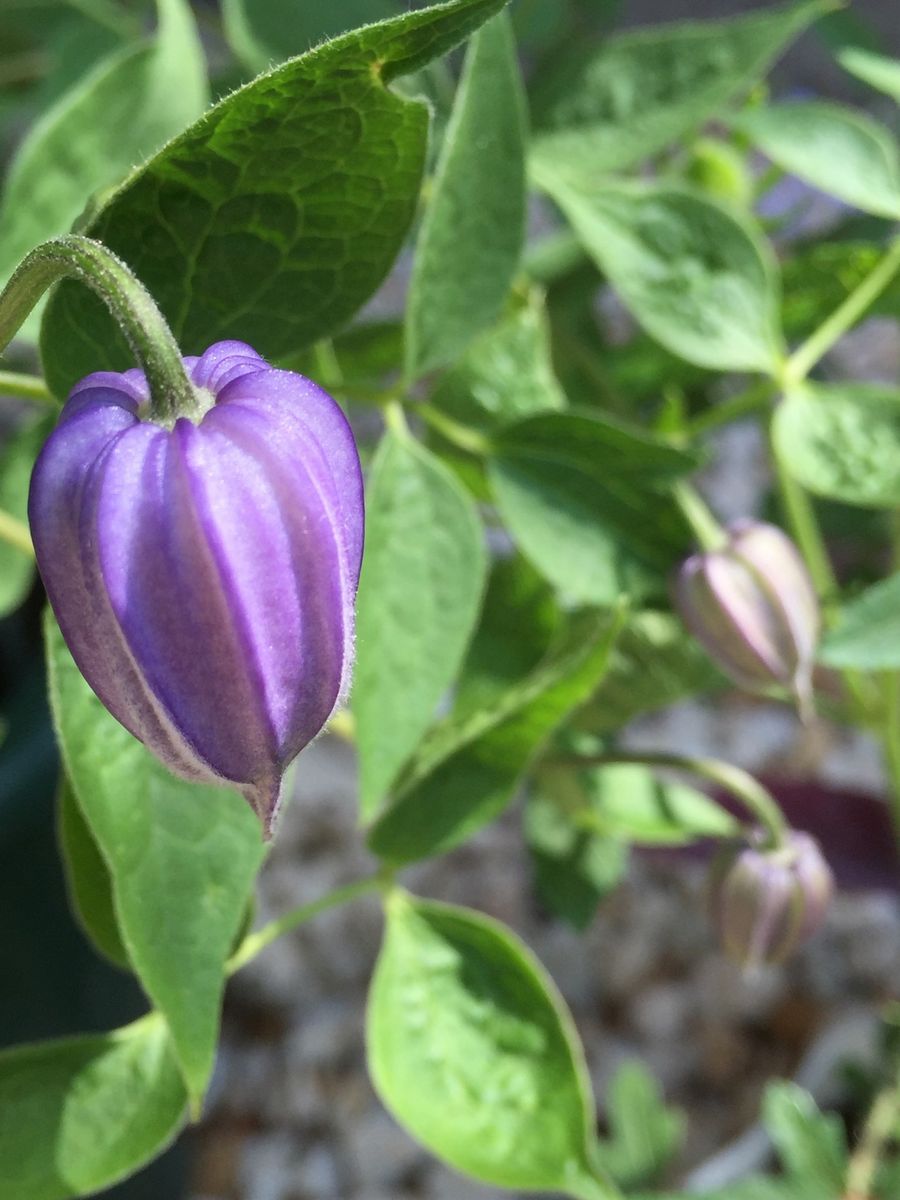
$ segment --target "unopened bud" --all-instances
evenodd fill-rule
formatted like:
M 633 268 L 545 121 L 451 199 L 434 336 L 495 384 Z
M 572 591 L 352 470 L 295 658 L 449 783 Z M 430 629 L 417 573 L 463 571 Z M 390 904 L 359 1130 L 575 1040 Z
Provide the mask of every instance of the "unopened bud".
M 723 948 L 730 958 L 747 967 L 781 962 L 818 930 L 824 919 L 833 891 L 833 875 L 815 840 L 807 833 L 792 831 L 783 847 L 762 849 L 763 833 L 755 834 L 749 843 L 727 848 L 713 866 L 710 891 L 712 911 L 720 932 Z
M 812 580 L 794 543 L 776 526 L 746 519 L 729 527 L 723 548 L 694 555 L 681 566 L 675 586 L 675 600 L 683 620 L 718 665 L 741 686 L 752 691 L 765 691 L 775 686 L 789 688 L 805 708 L 810 699 L 812 671 L 819 628 L 819 608 Z

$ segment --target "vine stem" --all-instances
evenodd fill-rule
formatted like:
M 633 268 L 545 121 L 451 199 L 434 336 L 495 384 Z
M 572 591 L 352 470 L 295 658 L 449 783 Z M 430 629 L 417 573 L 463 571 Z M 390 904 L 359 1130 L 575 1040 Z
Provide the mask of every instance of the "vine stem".
M 685 481 L 678 481 L 673 488 L 673 495 L 687 522 L 703 551 L 715 551 L 724 547 L 728 540 L 727 534 L 697 490 Z
M 41 244 L 24 258 L 0 296 L 0 354 L 5 349 L 44 291 L 63 277 L 74 278 L 90 287 L 103 301 L 118 324 L 146 375 L 151 395 L 150 416 L 161 423 L 170 425 L 180 415 L 193 415 L 199 411 L 199 398 L 186 373 L 179 348 L 168 326 L 149 293 L 123 262 L 99 242 L 79 235 L 67 235 Z
M 19 550 L 31 558 L 34 558 L 34 549 L 28 526 L 0 508 L 0 539 Z
M 876 1175 L 882 1154 L 896 1124 L 900 1119 L 900 1080 L 895 1084 L 890 1086 L 878 1095 L 870 1111 L 861 1135 L 859 1143 L 848 1164 L 844 1200 L 870 1200 Z
M 387 882 L 385 874 L 380 872 L 375 875 L 360 879 L 338 888 L 311 902 L 293 909 L 270 922 L 257 931 L 248 935 L 226 965 L 228 974 L 234 974 L 280 937 L 324 911 L 343 904 L 365 894 L 384 889 Z
M 41 377 L 9 371 L 0 370 L 0 395 L 35 401 L 40 403 L 57 407 L 56 400 Z
M 792 384 L 800 382 L 841 337 L 853 327 L 891 281 L 900 268 L 900 237 L 893 240 L 883 258 L 870 273 L 846 298 L 843 302 L 791 355 L 785 367 L 783 383 Z
M 684 771 L 704 778 L 720 786 L 739 800 L 768 834 L 768 847 L 774 849 L 786 844 L 789 826 L 779 806 L 770 792 L 751 775 L 739 767 L 715 759 L 664 752 L 611 751 L 594 755 L 578 755 L 556 760 L 561 765 L 584 767 L 620 764 L 633 764 Z

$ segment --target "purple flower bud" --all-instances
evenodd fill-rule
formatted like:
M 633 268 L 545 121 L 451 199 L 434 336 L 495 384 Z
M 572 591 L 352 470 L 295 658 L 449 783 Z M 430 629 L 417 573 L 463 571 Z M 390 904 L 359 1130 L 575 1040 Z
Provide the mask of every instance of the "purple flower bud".
M 728 527 L 726 544 L 720 549 L 694 555 L 681 566 L 675 586 L 675 599 L 683 621 L 721 668 L 740 685 L 755 692 L 778 686 L 790 689 L 804 707 L 809 703 L 816 643 L 819 631 L 819 610 L 815 590 L 804 563 L 792 541 L 776 526 L 745 519 Z
M 764 834 L 754 834 L 749 845 L 739 845 L 727 848 L 712 867 L 710 892 L 712 909 L 726 954 L 741 965 L 751 966 L 782 961 L 818 930 L 824 919 L 833 891 L 833 875 L 815 840 L 807 833 L 792 831 L 785 846 L 774 849 L 763 849 Z
M 61 630 L 83 675 L 112 714 L 175 773 L 189 780 L 232 784 L 244 794 L 271 834 L 284 768 L 324 725 L 347 691 L 352 660 L 354 609 L 363 542 L 363 494 L 359 458 L 348 423 L 336 403 L 314 383 L 295 373 L 273 369 L 247 345 L 224 341 L 184 362 L 206 410 L 196 421 L 180 416 L 169 429 L 148 419 L 148 389 L 142 371 L 94 373 L 75 386 L 34 468 L 29 512 L 38 565 Z

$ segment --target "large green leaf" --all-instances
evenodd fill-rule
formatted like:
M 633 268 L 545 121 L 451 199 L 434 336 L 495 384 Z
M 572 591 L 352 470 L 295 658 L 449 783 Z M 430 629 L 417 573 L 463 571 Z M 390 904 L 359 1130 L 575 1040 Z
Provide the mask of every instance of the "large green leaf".
M 728 101 L 764 75 L 772 61 L 798 33 L 828 7 L 827 3 L 812 2 L 765 10 L 727 21 L 683 23 L 630 32 L 605 40 L 599 49 L 588 48 L 574 66 L 569 58 L 539 91 L 535 101 L 535 162 L 550 170 L 587 166 L 595 174 L 625 169 L 660 150 L 710 118 L 720 116 Z
M 741 117 L 738 126 L 767 156 L 787 171 L 806 180 L 818 188 L 864 211 L 895 219 L 900 218 L 900 162 L 895 141 L 888 130 L 864 114 L 836 104 L 811 101 L 776 105 L 750 110 Z
M 122 942 L 114 907 L 112 878 L 68 779 L 63 775 L 60 781 L 57 800 L 57 831 L 65 870 L 70 906 L 80 925 L 99 951 L 115 964 L 126 969 L 130 967 L 127 951 Z
M 473 502 L 445 466 L 411 438 L 387 434 L 371 471 L 367 492 L 366 547 L 358 598 L 357 649 L 353 698 L 359 756 L 362 816 L 371 819 L 396 775 L 433 720 L 437 706 L 456 676 L 477 618 L 487 566 L 483 531 Z
M 111 1034 L 71 1038 L 16 1047 L 0 1053 L 0 1194 L 12 1200 L 60 1200 L 91 1195 L 129 1175 L 161 1151 L 178 1132 L 185 1114 L 186 1096 L 164 1022 L 155 1013 Z
M 233 337 L 248 341 L 267 357 L 283 356 L 336 329 L 372 294 L 387 273 L 407 233 L 418 198 L 428 133 L 428 109 L 422 102 L 404 100 L 387 85 L 444 53 L 502 7 L 505 0 L 455 0 L 343 36 L 275 69 L 227 97 L 128 179 L 84 230 L 105 243 L 128 263 L 155 297 L 187 354 L 201 351 L 216 339 Z M 132 366 L 132 359 L 101 304 L 77 285 L 64 283 L 48 305 L 41 335 L 46 376 L 60 394 L 91 370 Z
M 27 531 L 27 504 L 30 476 L 37 456 L 52 426 L 52 420 L 46 416 L 25 420 L 9 437 L 0 455 L 0 510 L 20 523 L 23 529 Z M 0 616 L 6 615 L 22 602 L 30 589 L 34 576 L 34 558 L 23 549 L 0 537 Z
M 537 180 L 560 206 L 584 246 L 641 325 L 668 350 L 697 365 L 722 370 L 775 371 L 781 359 L 783 347 L 778 322 L 778 280 L 772 253 L 745 217 L 720 206 L 703 195 L 663 183 L 625 182 L 596 185 L 542 169 Z
M 475 340 L 463 358 L 442 376 L 430 397 L 432 404 L 454 419 L 479 429 L 487 430 L 536 412 L 565 407 L 565 396 L 553 372 L 547 325 L 542 296 L 533 288 L 524 300 L 516 299 L 498 322 Z
M 245 912 L 248 896 L 263 853 L 258 821 L 244 800 L 227 789 L 188 784 L 174 777 L 104 709 L 76 668 L 54 620 L 48 613 L 45 628 L 52 708 L 66 768 L 83 815 L 110 871 L 116 915 L 128 957 L 146 991 L 165 1017 L 193 1101 L 202 1097 L 214 1060 L 226 961 Z
M 826 633 L 819 647 L 819 660 L 828 665 L 839 668 L 857 668 L 865 670 L 880 670 L 900 668 L 900 572 L 871 586 L 843 606 L 837 624 Z
M 667 573 L 690 548 L 690 534 L 666 489 L 668 481 L 695 468 L 696 458 L 646 434 L 597 415 L 569 412 L 533 416 L 502 430 L 494 438 L 488 475 L 500 513 L 519 547 L 545 577 L 577 602 L 612 604 L 622 595 L 643 596 L 665 593 Z
M 386 936 L 371 985 L 367 1021 L 368 1066 L 377 1092 L 400 1123 L 432 1152 L 458 1170 L 490 1184 L 513 1189 L 578 1191 L 591 1176 L 589 1149 L 595 1117 L 586 1068 L 574 1024 L 551 980 L 529 950 L 502 925 L 470 910 L 422 901 L 395 891 L 388 900 Z
M 373 826 L 369 839 L 372 850 L 383 858 L 399 864 L 449 850 L 497 816 L 509 802 L 531 762 L 556 727 L 588 698 L 602 677 L 621 619 L 594 616 L 573 622 L 559 646 L 524 679 L 506 691 L 488 707 L 449 721 L 435 732 L 414 761 L 393 803 Z
M 201 115 L 208 102 L 205 63 L 190 7 L 186 0 L 158 0 L 159 30 L 156 39 L 115 51 L 69 89 L 36 123 L 11 164 L 0 210 L 0 279 L 10 274 L 25 253 L 43 240 L 67 231 L 97 191 L 118 185 L 134 167 Z
M 894 507 L 900 503 L 900 472 L 896 469 L 900 456 L 900 390 L 879 384 L 852 383 L 827 386 L 806 385 L 789 393 L 776 410 L 773 435 L 787 469 L 813 493 L 853 504 L 876 507 Z
M 302 53 L 322 41 L 371 22 L 393 15 L 400 6 L 392 0 L 332 0 L 328 4 L 315 0 L 222 0 L 222 12 L 226 35 L 237 56 L 255 71 L 265 70 L 271 63 Z
M 516 269 L 524 236 L 525 200 L 525 103 L 509 16 L 502 12 L 476 34 L 470 45 L 417 244 L 406 312 L 406 371 L 411 378 L 452 361 L 481 330 L 498 316 Z

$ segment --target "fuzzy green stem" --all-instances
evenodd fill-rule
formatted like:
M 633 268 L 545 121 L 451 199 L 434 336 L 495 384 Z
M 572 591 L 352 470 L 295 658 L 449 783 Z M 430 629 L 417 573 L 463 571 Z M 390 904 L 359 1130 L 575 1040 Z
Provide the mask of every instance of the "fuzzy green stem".
M 786 364 L 785 379 L 786 384 L 794 384 L 804 379 L 810 371 L 841 337 L 854 327 L 879 295 L 889 284 L 900 268 L 900 238 L 896 238 L 890 245 L 884 257 L 871 272 L 843 302 L 810 336 L 791 356 Z
M 248 935 L 229 961 L 227 968 L 229 974 L 234 974 L 253 959 L 263 950 L 283 935 L 325 911 L 348 902 L 362 895 L 383 889 L 386 883 L 384 873 L 380 873 L 342 886 L 311 902 L 296 908 L 269 923 L 257 931 Z
M 151 396 L 150 416 L 161 423 L 170 424 L 180 415 L 192 415 L 198 411 L 198 399 L 185 370 L 179 348 L 169 328 L 150 295 L 125 264 L 99 242 L 77 235 L 67 235 L 44 243 L 29 253 L 16 270 L 0 297 L 0 354 L 5 349 L 45 290 L 63 277 L 74 278 L 90 287 L 103 301 L 118 324 L 147 378 Z
M 467 453 L 480 457 L 486 457 L 490 451 L 490 442 L 483 434 L 447 416 L 438 409 L 430 405 L 422 403 L 411 409 L 448 442 Z
M 767 833 L 769 847 L 774 849 L 785 845 L 789 831 L 789 826 L 779 806 L 770 792 L 745 770 L 720 760 L 665 752 L 611 751 L 594 755 L 578 755 L 564 760 L 569 766 L 584 767 L 623 764 L 634 764 L 676 770 L 696 775 L 718 785 L 737 799 Z
M 34 558 L 34 549 L 28 526 L 0 508 L 0 540 L 4 541 L 29 557 Z
M 697 490 L 687 483 L 680 481 L 673 486 L 673 496 L 702 549 L 706 551 L 717 551 L 727 544 L 727 534 Z
M 689 425 L 689 433 L 696 437 L 710 432 L 731 422 L 767 409 L 772 401 L 774 389 L 773 382 L 767 379 L 758 381 L 737 395 L 712 407 L 691 421 Z
M 41 377 L 9 371 L 0 370 L 0 396 L 13 397 L 33 401 L 50 406 L 57 407 L 56 399 L 48 389 L 45 382 Z
M 877 1096 L 868 1116 L 857 1147 L 849 1161 L 846 1179 L 844 1200 L 872 1200 L 876 1176 L 885 1149 L 900 1121 L 900 1078 L 896 1083 L 889 1086 Z

